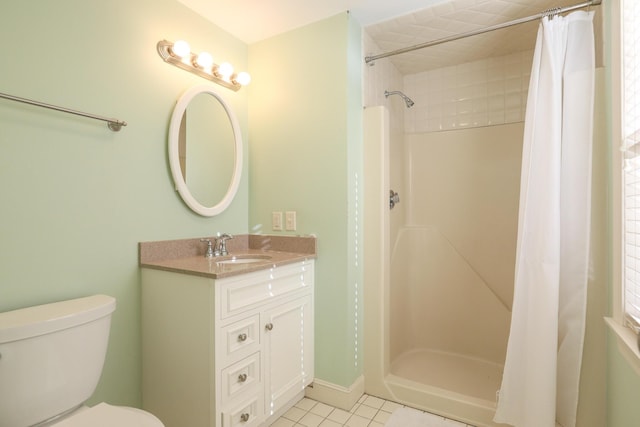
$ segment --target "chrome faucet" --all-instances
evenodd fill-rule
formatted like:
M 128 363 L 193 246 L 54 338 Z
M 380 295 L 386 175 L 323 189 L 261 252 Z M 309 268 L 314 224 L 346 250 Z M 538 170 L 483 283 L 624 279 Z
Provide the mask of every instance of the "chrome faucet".
M 207 242 L 207 247 L 206 252 L 204 256 L 207 258 L 211 258 L 214 257 L 214 251 L 212 245 L 212 243 L 210 239 L 206 239 L 202 238 L 199 240 L 202 242 Z
M 226 241 L 233 238 L 235 236 L 233 236 L 226 233 L 219 235 L 216 239 L 214 255 L 215 256 L 223 256 L 228 255 L 228 252 L 226 246 Z

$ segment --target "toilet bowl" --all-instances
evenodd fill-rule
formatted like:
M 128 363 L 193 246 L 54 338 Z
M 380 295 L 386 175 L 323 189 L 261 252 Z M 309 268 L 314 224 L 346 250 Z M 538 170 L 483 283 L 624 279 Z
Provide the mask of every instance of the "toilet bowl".
M 0 427 L 163 427 L 161 421 L 151 414 L 139 409 L 101 403 L 91 407 L 84 406 L 95 390 L 101 375 L 107 348 L 111 318 L 116 306 L 115 298 L 103 295 L 86 297 L 0 313 L 0 407 Z

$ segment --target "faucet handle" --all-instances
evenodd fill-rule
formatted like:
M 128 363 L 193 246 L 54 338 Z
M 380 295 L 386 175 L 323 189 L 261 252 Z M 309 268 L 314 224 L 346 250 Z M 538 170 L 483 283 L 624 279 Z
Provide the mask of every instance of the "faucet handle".
M 216 241 L 216 255 L 224 256 L 229 254 L 226 248 L 226 241 L 230 239 L 234 238 L 234 236 L 226 233 L 221 234 L 219 232 Z
M 199 240 L 202 242 L 207 242 L 207 248 L 206 252 L 204 256 L 207 258 L 211 258 L 214 256 L 214 252 L 211 240 L 210 239 L 206 239 L 202 238 Z

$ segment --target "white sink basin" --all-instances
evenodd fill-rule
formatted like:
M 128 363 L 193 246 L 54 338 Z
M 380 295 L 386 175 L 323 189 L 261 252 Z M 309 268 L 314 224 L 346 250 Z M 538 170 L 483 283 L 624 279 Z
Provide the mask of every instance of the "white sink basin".
M 270 259 L 272 257 L 265 255 L 240 255 L 234 256 L 216 262 L 219 264 L 244 264 L 251 263 L 264 262 Z

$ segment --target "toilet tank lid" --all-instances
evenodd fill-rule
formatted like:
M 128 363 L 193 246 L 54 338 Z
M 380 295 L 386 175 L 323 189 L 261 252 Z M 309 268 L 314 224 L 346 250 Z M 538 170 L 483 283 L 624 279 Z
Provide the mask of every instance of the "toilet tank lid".
M 86 297 L 35 306 L 0 313 L 0 344 L 28 338 L 53 332 L 90 322 L 109 315 L 116 309 L 116 299 L 106 295 L 94 295 Z

